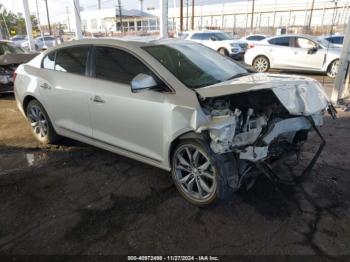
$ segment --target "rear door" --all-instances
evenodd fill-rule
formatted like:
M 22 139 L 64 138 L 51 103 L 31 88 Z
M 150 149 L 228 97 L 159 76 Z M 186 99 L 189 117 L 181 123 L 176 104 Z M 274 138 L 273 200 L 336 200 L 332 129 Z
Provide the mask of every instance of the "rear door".
M 291 37 L 284 36 L 278 37 L 273 38 L 268 41 L 270 45 L 266 47 L 268 56 L 272 59 L 271 63 L 272 63 L 274 68 L 290 68 L 291 66 L 291 60 L 293 56 L 293 49 L 292 51 L 290 40 L 291 42 Z
M 60 49 L 54 52 L 49 53 L 43 60 L 42 65 L 43 69 L 38 80 L 41 94 L 44 98 L 45 106 L 51 119 L 57 127 L 86 136 L 92 136 L 88 103 L 91 96 L 89 89 L 90 87 L 90 79 L 88 76 L 87 64 L 90 45 L 77 46 Z

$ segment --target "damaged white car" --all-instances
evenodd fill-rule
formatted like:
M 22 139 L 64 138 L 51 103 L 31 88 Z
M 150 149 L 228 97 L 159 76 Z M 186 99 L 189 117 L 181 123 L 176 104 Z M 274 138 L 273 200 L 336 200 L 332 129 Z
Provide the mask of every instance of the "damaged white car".
M 178 191 L 191 203 L 201 206 L 211 204 L 216 200 L 229 197 L 231 193 L 253 180 L 257 170 L 269 176 L 274 176 L 269 164 L 285 155 L 297 153 L 310 131 L 314 130 L 322 137 L 317 128 L 322 125 L 324 111 L 335 112 L 322 88 L 318 82 L 309 78 L 294 76 L 259 74 L 250 72 L 230 59 L 202 45 L 181 40 L 162 40 L 148 43 L 95 39 L 72 42 L 50 49 L 26 64 L 19 66 L 15 74 L 15 94 L 19 108 L 30 123 L 34 135 L 43 143 L 52 143 L 61 136 L 69 137 L 155 166 L 170 171 Z M 312 168 L 324 145 L 324 139 L 322 144 L 306 171 Z

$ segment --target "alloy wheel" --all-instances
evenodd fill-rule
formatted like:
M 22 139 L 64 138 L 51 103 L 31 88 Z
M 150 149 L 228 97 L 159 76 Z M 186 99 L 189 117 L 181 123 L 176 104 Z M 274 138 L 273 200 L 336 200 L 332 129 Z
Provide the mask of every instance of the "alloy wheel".
M 337 60 L 333 62 L 332 63 L 330 67 L 328 72 L 328 76 L 332 78 L 335 78 L 338 71 L 339 64 L 339 60 Z
M 48 133 L 48 123 L 46 118 L 40 107 L 36 106 L 37 105 L 32 105 L 29 109 L 28 116 L 32 128 L 35 134 L 40 138 L 44 138 Z
M 262 57 L 258 57 L 254 62 L 254 68 L 259 72 L 266 72 L 268 69 L 269 64 L 266 58 Z
M 183 193 L 187 195 L 191 199 L 195 201 L 204 201 L 210 198 L 215 194 L 217 186 L 216 177 L 214 169 L 208 156 L 201 149 L 194 145 L 184 145 L 177 150 L 174 157 L 174 169 L 175 181 Z

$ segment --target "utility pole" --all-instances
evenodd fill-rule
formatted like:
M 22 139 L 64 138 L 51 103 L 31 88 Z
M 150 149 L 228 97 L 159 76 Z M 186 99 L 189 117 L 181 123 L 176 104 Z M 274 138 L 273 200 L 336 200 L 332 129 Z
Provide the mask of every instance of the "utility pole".
M 182 33 L 183 29 L 183 0 L 180 0 L 180 30 Z
M 101 0 L 98 0 L 98 8 L 100 11 L 101 7 Z
M 254 14 L 255 0 L 252 0 L 252 4 L 251 19 L 251 28 L 250 29 L 251 33 L 253 33 L 254 19 Z
M 123 31 L 123 28 L 122 13 L 122 9 L 121 0 L 118 0 L 118 13 L 119 17 L 120 29 L 123 34 L 124 29 Z M 118 31 L 118 28 L 117 29 Z
M 47 0 L 43 0 L 45 1 L 46 9 L 47 19 L 49 31 L 49 34 L 52 35 L 52 32 L 50 23 L 49 12 L 48 7 Z
M 39 14 L 38 0 L 36 0 L 36 5 L 37 19 L 40 32 L 41 36 L 42 38 L 43 36 L 42 30 L 41 28 L 41 24 Z M 45 45 L 45 41 L 43 37 L 44 42 Z
M 77 40 L 82 39 L 81 21 L 80 12 L 80 7 L 79 0 L 72 0 L 74 13 L 75 27 L 75 36 Z
M 168 36 L 168 20 L 167 9 L 167 5 L 168 1 L 166 0 L 160 0 L 160 34 L 160 38 L 167 38 Z
M 66 10 L 67 20 L 68 26 L 68 30 L 70 33 L 71 29 L 70 22 L 69 14 L 69 10 L 67 5 Z
M 29 45 L 30 52 L 35 50 L 34 41 L 33 43 L 32 29 L 32 25 L 30 17 L 29 7 L 28 4 L 28 0 L 23 0 L 23 4 L 25 19 L 26 28 Z
M 308 24 L 308 30 L 309 32 L 307 33 L 311 33 L 311 26 L 312 18 L 314 7 L 314 0 L 312 0 L 311 8 L 310 13 Z
M 189 9 L 188 11 L 189 7 L 189 3 L 187 2 L 190 0 L 186 0 L 186 31 L 188 31 L 188 17 L 189 19 L 188 15 L 189 15 L 188 13 Z
M 191 30 L 194 30 L 194 0 L 192 0 L 192 11 L 191 26 Z

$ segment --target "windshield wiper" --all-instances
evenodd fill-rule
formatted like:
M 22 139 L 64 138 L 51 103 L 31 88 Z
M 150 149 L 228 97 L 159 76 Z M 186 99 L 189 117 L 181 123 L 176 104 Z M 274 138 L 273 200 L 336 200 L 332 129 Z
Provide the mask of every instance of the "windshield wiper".
M 250 74 L 248 73 L 240 73 L 235 75 L 234 75 L 225 80 L 226 81 L 234 79 L 240 77 L 245 76 Z

